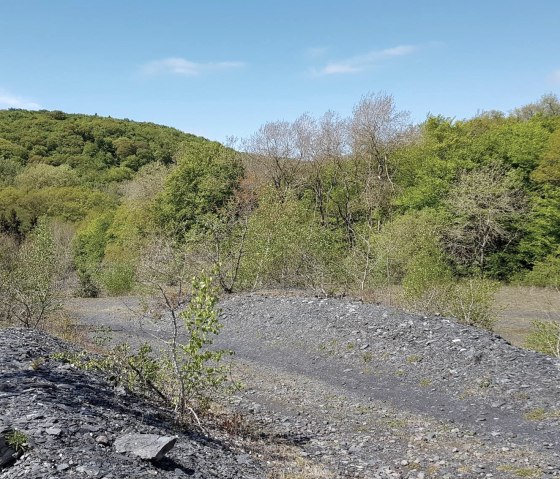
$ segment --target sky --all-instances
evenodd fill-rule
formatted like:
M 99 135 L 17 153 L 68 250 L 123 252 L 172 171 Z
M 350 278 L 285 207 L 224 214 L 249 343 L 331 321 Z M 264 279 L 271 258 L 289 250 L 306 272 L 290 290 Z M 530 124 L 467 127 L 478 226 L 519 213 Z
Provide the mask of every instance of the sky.
M 48 109 L 115 117 L 163 124 L 214 140 L 225 141 L 228 136 L 247 138 L 267 121 L 294 120 L 305 112 L 317 117 L 330 109 L 346 117 L 363 95 L 379 92 L 392 94 L 399 109 L 410 111 L 413 122 L 421 122 L 431 113 L 462 120 L 486 110 L 508 111 L 531 102 L 550 92 L 560 95 L 560 0 L 390 0 L 197 0 L 0 0 L 0 108 Z

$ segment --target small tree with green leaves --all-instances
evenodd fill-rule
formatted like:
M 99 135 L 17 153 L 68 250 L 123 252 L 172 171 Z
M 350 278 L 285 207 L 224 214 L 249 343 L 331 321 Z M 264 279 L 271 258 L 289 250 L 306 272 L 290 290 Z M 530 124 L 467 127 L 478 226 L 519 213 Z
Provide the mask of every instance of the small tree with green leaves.
M 212 337 L 220 332 L 222 326 L 218 319 L 218 312 L 216 305 L 218 300 L 211 278 L 203 273 L 191 281 L 192 294 L 186 308 L 180 313 L 186 336 L 184 342 L 174 336 L 171 348 L 167 355 L 167 361 L 172 365 L 174 374 L 170 383 L 172 401 L 177 412 L 182 416 L 188 411 L 194 414 L 194 405 L 206 399 L 227 380 L 228 369 L 219 363 L 228 351 L 207 349 L 213 342 Z
M 41 220 L 36 227 L 20 247 L 16 254 L 16 260 L 11 262 L 11 266 L 0 265 L 0 281 L 3 291 L 0 295 L 0 307 L 2 311 L 1 317 L 8 322 L 29 328 L 36 328 L 42 325 L 50 313 L 59 308 L 59 289 L 56 284 L 60 265 L 57 259 L 57 254 L 51 231 L 48 224 Z
M 186 246 L 178 244 L 172 240 L 157 238 L 141 259 L 138 271 L 138 275 L 146 294 L 145 306 L 141 319 L 151 324 L 155 342 L 159 344 L 160 365 L 156 380 L 152 382 L 152 389 L 172 406 L 181 418 L 189 413 L 197 419 L 196 410 L 205 403 L 207 398 L 226 384 L 228 367 L 220 362 L 229 352 L 210 349 L 214 335 L 218 334 L 221 328 L 218 318 L 218 310 L 216 306 L 218 299 L 212 278 L 204 273 L 196 274 L 197 265 L 192 263 L 192 254 Z

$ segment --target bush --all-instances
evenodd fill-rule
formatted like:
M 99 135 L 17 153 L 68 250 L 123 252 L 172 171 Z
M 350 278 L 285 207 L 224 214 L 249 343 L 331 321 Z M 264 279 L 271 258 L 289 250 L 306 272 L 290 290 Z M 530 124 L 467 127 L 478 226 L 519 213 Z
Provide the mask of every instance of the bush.
M 544 260 L 536 263 L 533 267 L 532 271 L 528 272 L 523 279 L 523 283 L 531 286 L 546 287 L 560 287 L 560 254 L 546 256 Z
M 553 321 L 532 321 L 533 329 L 526 341 L 526 347 L 545 354 L 559 358 L 560 358 L 560 323 Z
M 135 283 L 135 265 L 130 261 L 122 260 L 103 264 L 103 269 L 100 275 L 100 282 L 106 291 L 111 296 L 117 296 L 129 293 L 133 290 Z
M 174 408 L 180 419 L 185 419 L 190 414 L 198 421 L 196 410 L 200 410 L 216 392 L 223 388 L 228 379 L 228 368 L 220 362 L 229 351 L 210 349 L 214 335 L 218 334 L 221 328 L 218 318 L 217 299 L 211 278 L 202 274 L 191 281 L 191 295 L 185 309 L 178 315 L 171 296 L 164 296 L 167 307 L 165 318 L 171 321 L 171 339 L 166 338 L 167 349 L 162 351 L 162 356 L 158 358 L 149 344 L 143 344 L 135 354 L 127 344 L 119 344 L 106 356 L 92 357 L 84 352 L 80 353 L 60 353 L 56 358 L 70 361 L 84 369 L 98 369 L 109 375 L 114 381 L 130 390 L 135 390 L 158 398 Z M 154 312 L 153 320 L 161 320 L 163 315 Z M 161 288 L 160 293 L 166 295 L 166 289 Z M 182 337 L 186 338 L 186 342 L 181 342 Z
M 498 282 L 482 278 L 467 278 L 454 283 L 449 289 L 447 294 L 442 299 L 449 303 L 445 313 L 457 318 L 462 323 L 491 330 L 495 320 L 493 308 L 494 296 L 499 286 Z
M 108 213 L 95 217 L 83 225 L 78 231 L 74 239 L 73 250 L 74 248 L 74 262 L 80 283 L 80 294 L 86 297 L 96 297 L 100 291 L 100 270 L 107 242 L 107 232 L 113 220 L 113 213 Z
M 249 219 L 245 252 L 241 266 L 241 281 L 246 288 L 269 287 L 290 287 L 309 288 L 323 292 L 328 292 L 344 283 L 340 280 L 344 251 L 342 235 L 322 227 L 304 202 L 289 197 L 280 203 L 274 192 L 261 201 L 259 207 Z
M 50 314 L 59 307 L 59 289 L 56 283 L 60 266 L 50 226 L 42 219 L 34 230 L 30 233 L 19 249 L 15 250 L 15 260 L 11 262 L 3 261 L 0 265 L 0 317 L 5 322 L 29 328 L 35 328 L 40 327 Z

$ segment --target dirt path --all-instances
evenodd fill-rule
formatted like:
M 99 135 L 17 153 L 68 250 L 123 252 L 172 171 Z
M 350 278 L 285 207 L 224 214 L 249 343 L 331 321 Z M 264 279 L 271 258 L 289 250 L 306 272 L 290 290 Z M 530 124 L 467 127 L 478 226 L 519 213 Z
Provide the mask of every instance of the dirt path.
M 214 345 L 236 351 L 236 375 L 245 385 L 245 391 L 232 399 L 232 406 L 259 423 L 263 429 L 292 438 L 304 457 L 314 461 L 334 477 L 399 477 L 406 478 L 439 477 L 560 477 L 560 371 L 558 364 L 542 356 L 513 347 L 499 337 L 440 318 L 423 318 L 384 308 L 355 302 L 296 297 L 266 297 L 259 294 L 228 297 L 221 303 L 224 329 Z M 126 320 L 135 304 L 134 298 L 118 299 L 74 300 L 67 305 L 69 310 L 86 324 L 111 326 L 116 337 L 129 340 L 150 339 L 157 331 L 149 326 Z

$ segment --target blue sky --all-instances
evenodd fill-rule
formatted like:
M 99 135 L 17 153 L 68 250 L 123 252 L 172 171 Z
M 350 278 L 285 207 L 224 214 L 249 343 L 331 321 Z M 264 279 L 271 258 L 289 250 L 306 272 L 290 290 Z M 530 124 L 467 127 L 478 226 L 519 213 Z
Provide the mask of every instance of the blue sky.
M 560 0 L 472 0 L 468 2 L 448 0 L 344 0 L 284 0 L 280 1 L 252 0 L 0 0 L 0 108 L 43 108 L 156 122 L 223 142 L 228 135 L 247 137 L 268 121 L 293 120 L 305 111 L 318 116 L 331 109 L 347 116 L 362 95 L 382 90 L 393 95 L 399 108 L 410 111 L 414 120 L 420 122 L 430 113 L 465 119 L 482 110 L 497 109 L 507 111 L 532 101 L 549 92 L 560 94 Z

